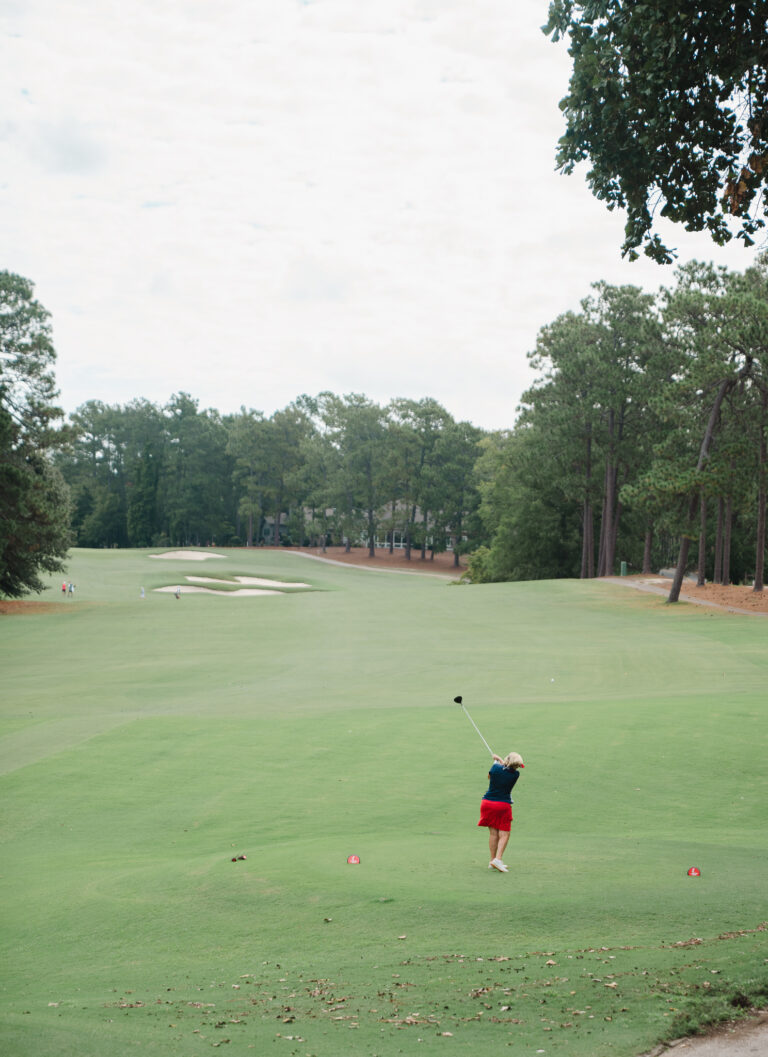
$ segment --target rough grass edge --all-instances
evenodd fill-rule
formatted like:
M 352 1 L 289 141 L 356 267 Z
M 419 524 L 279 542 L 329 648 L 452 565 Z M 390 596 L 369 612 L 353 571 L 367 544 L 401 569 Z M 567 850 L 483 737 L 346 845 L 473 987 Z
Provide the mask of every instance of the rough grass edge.
M 713 985 L 707 992 L 692 999 L 687 1009 L 678 1013 L 670 1025 L 664 1041 L 668 1042 L 681 1037 L 704 1035 L 728 1024 L 754 1017 L 768 1003 L 768 973 L 763 981 L 750 977 L 737 985 L 732 981 L 719 986 Z

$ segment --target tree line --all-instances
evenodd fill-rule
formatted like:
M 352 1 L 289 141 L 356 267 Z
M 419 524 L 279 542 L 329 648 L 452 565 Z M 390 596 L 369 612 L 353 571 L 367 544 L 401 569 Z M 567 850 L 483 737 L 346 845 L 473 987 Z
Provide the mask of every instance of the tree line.
M 187 545 L 251 546 L 262 543 L 367 545 L 372 553 L 376 540 L 402 540 L 407 558 L 415 547 L 435 553 L 452 546 L 457 560 L 479 499 L 472 480 L 477 444 L 484 432 L 467 422 L 457 422 L 435 399 L 397 399 L 382 407 L 362 394 L 337 395 L 326 391 L 314 397 L 304 395 L 270 416 L 244 407 L 230 416 L 199 407 L 198 401 L 186 393 L 175 394 L 163 407 L 142 399 L 122 406 L 89 401 L 70 416 L 72 438 L 54 461 L 72 492 L 72 530 L 78 544 L 85 547 Z
M 477 468 L 481 519 L 492 540 L 469 558 L 472 581 L 610 575 L 623 560 L 630 571 L 649 572 L 669 564 L 676 569 L 670 600 L 677 601 L 683 576 L 694 559 L 698 577 L 723 583 L 750 580 L 762 591 L 764 573 L 768 407 L 768 255 L 741 274 L 697 262 L 677 270 L 676 285 L 654 297 L 633 286 L 614 287 L 598 282 L 577 312 L 566 313 L 542 329 L 529 359 L 539 378 L 524 395 L 513 430 L 485 438 Z
M 435 399 L 396 399 L 383 406 L 361 394 L 301 396 L 269 416 L 250 408 L 225 416 L 181 391 L 162 406 L 140 398 L 119 406 L 89 400 L 63 422 L 55 391 L 50 320 L 27 279 L 0 272 L 0 593 L 13 597 L 43 588 L 40 573 L 60 570 L 69 546 L 99 547 L 290 544 L 374 546 L 402 542 L 406 557 L 453 548 L 455 564 L 465 552 L 470 582 L 610 575 L 625 563 L 630 572 L 676 567 L 670 600 L 676 600 L 685 571 L 694 566 L 700 580 L 751 582 L 761 591 L 764 577 L 768 412 L 768 254 L 742 274 L 696 262 L 677 270 L 675 285 L 653 296 L 635 287 L 596 283 L 578 311 L 566 313 L 542 328 L 529 358 L 536 379 L 524 395 L 512 429 L 490 432 L 454 419 Z

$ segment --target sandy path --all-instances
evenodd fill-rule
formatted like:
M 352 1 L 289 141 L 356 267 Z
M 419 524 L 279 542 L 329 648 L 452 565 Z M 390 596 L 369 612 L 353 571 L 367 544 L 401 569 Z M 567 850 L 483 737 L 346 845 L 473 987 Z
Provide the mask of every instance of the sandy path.
M 244 576 L 237 576 L 230 580 L 212 578 L 206 577 L 186 575 L 185 578 L 188 582 L 195 583 L 226 584 L 232 586 L 236 583 L 246 586 L 259 586 L 290 589 L 293 588 L 309 588 L 311 585 L 301 582 L 285 582 L 272 579 Z
M 178 586 L 178 593 L 184 595 L 204 593 L 221 597 L 239 597 L 268 595 L 279 596 L 286 595 L 284 591 L 254 588 L 244 588 L 228 591 L 223 591 L 185 584 Z M 177 589 L 174 585 L 154 589 L 154 593 L 168 593 L 175 594 Z
M 755 593 L 750 587 L 728 586 L 709 584 L 699 587 L 690 581 L 685 582 L 681 591 L 680 601 L 737 613 L 761 616 L 768 616 L 768 589 L 760 593 Z M 663 578 L 629 576 L 631 577 L 605 577 L 603 581 L 621 586 L 666 597 L 670 592 L 671 581 Z
M 368 555 L 367 548 L 354 548 L 348 553 L 342 548 L 329 548 L 323 553 L 320 548 L 284 548 L 284 553 L 321 561 L 330 564 L 340 566 L 352 566 L 373 571 L 384 571 L 454 580 L 458 579 L 466 569 L 462 567 L 454 568 L 452 555 L 448 562 L 445 555 L 436 556 L 434 563 L 428 559 L 423 563 L 418 555 L 409 561 L 404 558 L 402 550 L 390 555 L 387 550 L 378 549 L 373 560 Z
M 212 558 L 223 558 L 227 556 L 211 551 L 205 551 L 178 550 L 161 553 L 148 555 L 153 559 L 162 559 L 203 561 Z
M 668 1053 L 675 1057 L 679 1056 L 684 1057 L 766 1057 L 768 1053 L 768 1010 L 762 1010 L 749 1020 L 731 1023 L 706 1037 L 697 1037 L 678 1039 L 667 1045 L 661 1044 L 640 1057 L 660 1057 Z

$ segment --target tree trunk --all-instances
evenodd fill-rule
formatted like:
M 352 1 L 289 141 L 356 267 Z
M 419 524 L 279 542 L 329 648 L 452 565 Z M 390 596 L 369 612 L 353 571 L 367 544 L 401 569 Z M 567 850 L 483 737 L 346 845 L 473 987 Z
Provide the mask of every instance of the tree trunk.
M 724 500 L 721 496 L 718 500 L 718 511 L 714 559 L 713 580 L 716 583 L 721 583 L 722 576 L 723 536 L 724 512 L 725 508 Z
M 646 527 L 644 547 L 642 573 L 645 575 L 651 574 L 651 555 L 653 535 L 653 526 L 650 522 Z
M 583 505 L 582 518 L 583 525 L 582 530 L 582 550 L 581 561 L 580 578 L 587 578 L 588 558 L 588 546 L 589 524 L 591 517 L 591 510 L 589 500 L 585 498 Z
M 461 533 L 462 519 L 460 515 L 459 518 L 456 533 L 453 538 L 453 564 L 455 568 L 459 567 L 460 563 L 459 559 L 458 546 L 461 539 Z
M 766 439 L 766 431 L 768 427 L 768 388 L 762 388 L 762 419 L 760 425 L 759 461 L 758 478 L 758 511 L 756 539 L 756 554 L 755 577 L 753 591 L 762 592 L 764 588 L 764 568 L 766 541 L 766 473 L 768 466 L 768 443 Z
M 615 545 L 614 528 L 616 497 L 617 471 L 614 452 L 615 442 L 615 413 L 613 409 L 609 411 L 608 434 L 608 453 L 606 457 L 604 518 L 601 527 L 601 534 L 603 538 L 601 545 L 602 559 L 600 566 L 602 570 L 599 575 L 612 575 L 614 570 Z
M 594 510 L 590 501 L 589 508 L 589 515 L 587 527 L 587 578 L 593 578 L 595 577 L 594 529 Z
M 273 546 L 280 546 L 280 525 L 283 502 L 283 493 L 281 489 L 277 497 L 275 507 L 274 523 Z
M 601 518 L 601 525 L 597 565 L 597 577 L 603 577 L 605 566 L 604 562 L 605 556 L 605 536 L 606 514 L 606 501 L 604 497 L 602 505 Z
M 731 580 L 730 573 L 731 542 L 733 515 L 732 506 L 733 506 L 731 494 L 727 496 L 723 543 L 722 574 L 721 584 L 725 585 L 729 585 Z
M 618 528 L 622 511 L 622 506 L 621 501 L 616 500 L 616 511 L 610 527 L 609 549 L 606 560 L 607 570 L 607 575 L 613 575 L 615 570 L 615 554 L 618 535 Z M 616 471 L 614 471 L 614 497 L 618 494 L 616 475 Z
M 686 527 L 682 533 L 678 561 L 672 586 L 668 599 L 669 604 L 678 602 L 687 563 L 691 530 L 693 526 L 698 504 L 698 497 L 694 494 L 691 498 L 686 523 Z M 736 379 L 724 379 L 719 387 L 711 409 L 707 425 L 701 446 L 696 468 L 697 473 L 700 473 L 707 458 L 714 434 L 716 424 L 724 398 L 731 387 L 736 384 Z
M 592 434 L 588 432 L 585 445 L 585 470 L 584 493 L 582 520 L 582 547 L 581 578 L 594 578 L 594 516 L 591 501 L 592 453 Z
M 700 531 L 699 538 L 698 569 L 697 586 L 704 586 L 706 581 L 706 533 L 707 511 L 707 503 L 703 488 L 700 494 Z
M 368 534 L 369 558 L 375 558 L 375 528 L 374 511 L 369 507 L 368 514 Z
M 411 561 L 412 541 L 412 527 L 415 522 L 416 510 L 416 503 L 412 507 L 407 526 L 405 556 L 407 560 Z

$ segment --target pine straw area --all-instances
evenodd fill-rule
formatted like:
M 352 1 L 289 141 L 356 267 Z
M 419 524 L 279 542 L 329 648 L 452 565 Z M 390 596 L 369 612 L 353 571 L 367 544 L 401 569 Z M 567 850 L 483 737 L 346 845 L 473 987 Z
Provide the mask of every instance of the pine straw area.
M 377 547 L 374 558 L 370 558 L 368 548 L 362 547 L 353 548 L 347 553 L 343 547 L 327 547 L 325 553 L 319 548 L 300 548 L 305 552 L 321 558 L 355 565 L 404 571 L 442 574 L 458 579 L 466 569 L 466 562 L 461 558 L 458 569 L 454 564 L 454 554 L 448 553 L 437 554 L 431 559 L 428 551 L 426 559 L 422 560 L 420 550 L 412 550 L 410 561 L 406 559 L 404 550 L 395 550 L 391 555 L 388 549 Z M 681 598 L 695 600 L 701 603 L 733 608 L 750 612 L 768 614 L 768 588 L 756 594 L 750 586 L 722 585 L 710 583 L 698 588 L 693 581 L 686 580 L 681 591 Z M 654 588 L 666 594 L 671 586 L 671 580 L 655 575 L 636 574 L 621 579 Z
M 756 593 L 751 586 L 721 585 L 710 582 L 699 588 L 694 581 L 685 580 L 681 590 L 681 600 L 689 599 L 697 602 L 742 610 L 747 612 L 768 614 L 768 588 Z M 624 578 L 637 584 L 647 585 L 668 593 L 671 587 L 671 579 L 639 574 Z
M 368 547 L 354 547 L 348 552 L 342 547 L 327 547 L 325 551 L 318 547 L 298 548 L 308 554 L 328 560 L 366 567 L 379 568 L 406 572 L 429 573 L 459 578 L 467 568 L 465 563 L 460 557 L 460 566 L 455 566 L 453 552 L 436 553 L 433 558 L 430 551 L 423 560 L 420 549 L 412 549 L 410 561 L 406 558 L 404 549 L 395 549 L 391 554 L 387 548 L 375 548 L 375 558 L 370 558 Z
M 0 599 L 0 616 L 7 615 L 26 615 L 41 614 L 55 611 L 59 613 L 68 611 L 66 604 L 63 606 L 59 603 L 36 601 L 32 601 L 21 599 Z

